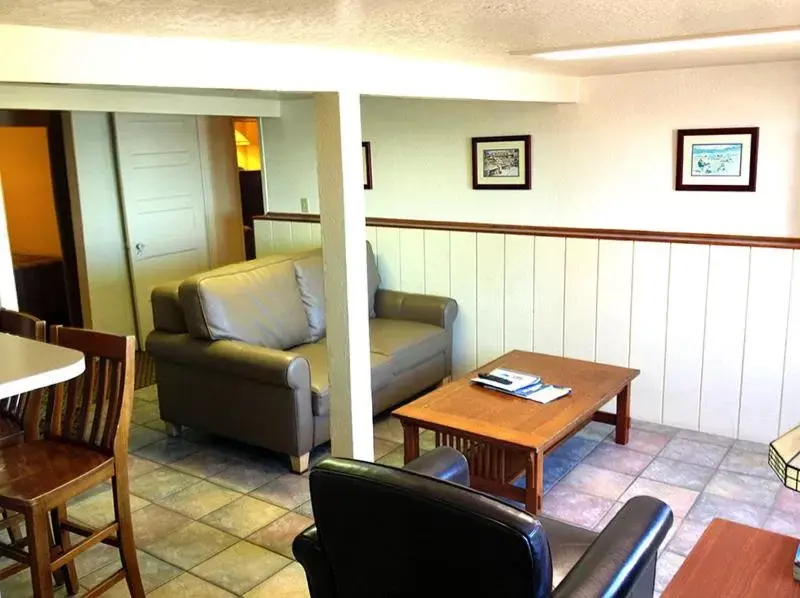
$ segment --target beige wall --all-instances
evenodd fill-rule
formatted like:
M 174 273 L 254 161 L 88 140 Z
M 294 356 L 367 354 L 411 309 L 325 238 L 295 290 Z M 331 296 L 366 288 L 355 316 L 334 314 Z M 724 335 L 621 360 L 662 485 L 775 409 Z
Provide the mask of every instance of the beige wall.
M 53 193 L 46 127 L 0 127 L 0 170 L 2 177 L 7 223 L 12 253 L 61 257 L 61 249 Z
M 364 97 L 361 102 L 363 139 L 371 142 L 374 189 L 365 192 L 367 216 L 600 228 L 618 228 L 763 235 L 800 235 L 800 177 L 797 166 L 800 150 L 800 61 L 642 73 L 588 78 L 581 82 L 581 102 L 557 105 Z M 679 128 L 760 126 L 760 142 L 757 191 L 753 193 L 715 192 L 678 192 L 674 190 L 675 131 Z M 300 199 L 307 196 L 311 211 L 317 211 L 318 202 L 312 101 L 283 101 L 280 119 L 266 120 L 265 143 L 270 211 L 300 212 Z M 533 189 L 529 191 L 487 191 L 471 189 L 470 137 L 531 133 Z

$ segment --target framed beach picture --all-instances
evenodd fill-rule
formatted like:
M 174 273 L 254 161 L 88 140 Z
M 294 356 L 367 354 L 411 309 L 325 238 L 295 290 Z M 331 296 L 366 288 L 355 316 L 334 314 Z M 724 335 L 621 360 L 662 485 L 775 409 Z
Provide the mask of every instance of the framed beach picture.
M 531 190 L 531 135 L 519 135 L 517 136 L 480 137 L 472 137 L 472 175 L 473 189 L 485 190 L 489 189 L 508 190 Z
M 756 188 L 759 128 L 755 127 L 746 128 L 702 129 L 677 130 L 676 182 L 675 189 L 681 191 L 732 191 L 753 192 Z
M 366 141 L 362 143 L 362 169 L 363 173 L 364 189 L 372 189 L 373 187 L 372 167 L 371 160 L 371 143 Z

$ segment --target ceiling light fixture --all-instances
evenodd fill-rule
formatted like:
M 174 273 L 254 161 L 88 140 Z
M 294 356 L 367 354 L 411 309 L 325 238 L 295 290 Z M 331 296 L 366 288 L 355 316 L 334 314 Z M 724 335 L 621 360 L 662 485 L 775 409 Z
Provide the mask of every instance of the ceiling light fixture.
M 536 53 L 525 52 L 525 54 L 538 59 L 558 61 L 567 61 L 609 58 L 692 51 L 759 46 L 800 42 L 800 28 L 719 35 L 633 43 L 540 52 Z

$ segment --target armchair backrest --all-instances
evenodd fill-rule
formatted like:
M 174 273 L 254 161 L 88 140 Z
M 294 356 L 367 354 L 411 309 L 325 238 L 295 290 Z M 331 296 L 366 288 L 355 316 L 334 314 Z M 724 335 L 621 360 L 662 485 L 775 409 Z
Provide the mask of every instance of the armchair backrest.
M 321 463 L 310 473 L 310 487 L 319 543 L 338 597 L 467 596 L 501 596 L 505 598 L 534 598 L 550 596 L 552 587 L 552 569 L 547 539 L 541 523 L 532 516 L 475 491 L 408 471 L 353 460 L 330 458 Z

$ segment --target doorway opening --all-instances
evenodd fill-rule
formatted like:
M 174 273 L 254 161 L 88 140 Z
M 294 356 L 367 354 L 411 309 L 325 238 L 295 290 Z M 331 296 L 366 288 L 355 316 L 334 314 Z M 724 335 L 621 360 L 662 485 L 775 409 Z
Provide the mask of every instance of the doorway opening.
M 45 320 L 50 324 L 82 326 L 82 319 L 75 247 L 61 113 L 54 111 L 0 111 L 0 173 L 18 301 L 18 309 Z
M 236 148 L 242 215 L 242 221 L 246 259 L 251 260 L 256 258 L 255 241 L 254 217 L 264 215 L 264 197 L 262 171 L 263 158 L 259 118 L 233 118 L 234 138 Z

